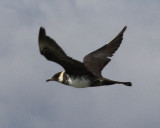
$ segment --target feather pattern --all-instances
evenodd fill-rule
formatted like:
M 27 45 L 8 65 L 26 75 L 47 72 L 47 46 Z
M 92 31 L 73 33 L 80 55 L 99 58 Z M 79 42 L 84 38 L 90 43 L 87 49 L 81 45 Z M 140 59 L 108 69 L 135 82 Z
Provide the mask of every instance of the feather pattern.
M 48 36 L 46 34 L 45 29 L 41 27 L 39 33 L 39 45 L 40 53 L 46 57 L 46 59 L 50 60 L 51 61 L 55 62 L 61 65 L 66 71 L 66 73 L 78 75 L 91 74 L 86 68 L 83 63 L 80 62 L 68 56 L 67 55 L 59 45 L 52 39 Z
M 127 27 L 125 26 L 121 31 L 112 41 L 95 51 L 91 53 L 84 57 L 83 64 L 84 62 L 84 64 L 90 72 L 92 72 L 95 76 L 100 77 L 102 77 L 101 72 L 104 67 L 109 63 L 111 59 L 108 57 L 112 57 L 113 55 L 117 50 L 121 44 L 121 43 L 123 39 L 123 34 L 125 31 Z

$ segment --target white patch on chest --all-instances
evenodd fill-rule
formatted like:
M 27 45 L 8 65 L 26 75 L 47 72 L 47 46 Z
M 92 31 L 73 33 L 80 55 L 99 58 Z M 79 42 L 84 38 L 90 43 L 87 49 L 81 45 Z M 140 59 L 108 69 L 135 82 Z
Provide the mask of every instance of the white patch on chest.
M 65 71 L 61 72 L 61 73 L 58 79 L 59 82 L 63 82 L 63 78 Z
M 69 85 L 77 88 L 83 88 L 91 86 L 90 85 L 90 81 L 87 79 L 83 77 L 72 78 L 72 77 L 68 79 Z

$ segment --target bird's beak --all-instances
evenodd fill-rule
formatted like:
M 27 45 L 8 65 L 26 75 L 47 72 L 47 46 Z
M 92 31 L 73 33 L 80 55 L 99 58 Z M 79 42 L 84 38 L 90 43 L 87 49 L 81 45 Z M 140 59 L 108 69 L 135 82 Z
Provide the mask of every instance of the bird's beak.
M 55 80 L 52 78 L 49 79 L 47 79 L 46 82 L 53 81 Z

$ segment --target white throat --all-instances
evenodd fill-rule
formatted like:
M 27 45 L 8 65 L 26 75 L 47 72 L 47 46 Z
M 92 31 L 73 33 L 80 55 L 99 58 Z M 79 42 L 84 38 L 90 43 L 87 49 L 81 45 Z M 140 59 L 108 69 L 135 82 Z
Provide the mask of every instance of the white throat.
M 78 76 L 80 77 L 71 77 L 67 74 L 65 74 L 65 71 L 62 71 L 59 76 L 58 79 L 58 81 L 62 83 L 67 84 L 63 82 L 65 81 L 65 78 L 67 78 L 67 82 L 68 82 L 67 85 L 78 88 L 82 88 L 90 86 L 90 80 L 86 78 L 81 76 L 82 77 Z M 65 77 L 64 79 L 64 75 L 66 75 Z

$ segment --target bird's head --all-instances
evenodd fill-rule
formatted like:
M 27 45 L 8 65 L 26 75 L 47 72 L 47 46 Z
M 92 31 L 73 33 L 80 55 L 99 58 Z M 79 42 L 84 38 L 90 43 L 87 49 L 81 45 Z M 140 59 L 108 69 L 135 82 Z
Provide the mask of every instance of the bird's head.
M 63 71 L 64 72 L 59 72 L 55 74 L 52 78 L 46 80 L 46 82 L 53 81 L 63 82 L 63 77 L 65 72 Z

